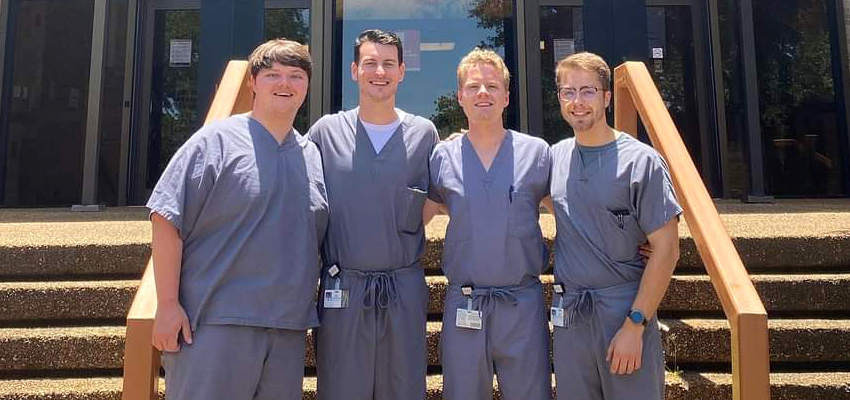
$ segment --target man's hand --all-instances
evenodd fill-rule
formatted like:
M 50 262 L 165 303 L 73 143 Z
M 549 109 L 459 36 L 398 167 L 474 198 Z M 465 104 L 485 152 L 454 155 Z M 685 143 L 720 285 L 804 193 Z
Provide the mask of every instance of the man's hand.
M 607 351 L 606 361 L 610 362 L 610 372 L 613 374 L 630 374 L 637 370 L 641 367 L 642 353 L 642 337 L 645 327 L 627 320 L 615 335 L 610 344 Z
M 653 247 L 648 241 L 642 245 L 639 246 L 638 251 L 641 256 L 645 259 L 649 259 L 653 252 Z
M 178 302 L 158 303 L 154 321 L 153 332 L 152 345 L 161 351 L 170 352 L 176 352 L 180 350 L 180 346 L 178 343 L 178 335 L 182 330 L 184 342 L 188 344 L 192 344 L 192 333 L 188 318 L 184 310 Z
M 442 141 L 452 141 L 460 138 L 469 131 L 466 129 L 460 129 L 460 132 L 454 132 L 451 134 L 445 139 Z

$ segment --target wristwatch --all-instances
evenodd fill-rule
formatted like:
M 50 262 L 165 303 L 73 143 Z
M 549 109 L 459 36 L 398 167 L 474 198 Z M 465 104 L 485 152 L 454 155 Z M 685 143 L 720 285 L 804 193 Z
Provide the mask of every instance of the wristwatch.
M 644 314 L 639 310 L 631 310 L 628 315 L 628 319 L 632 322 L 636 324 L 639 324 L 643 326 L 647 326 L 647 322 L 648 322 Z

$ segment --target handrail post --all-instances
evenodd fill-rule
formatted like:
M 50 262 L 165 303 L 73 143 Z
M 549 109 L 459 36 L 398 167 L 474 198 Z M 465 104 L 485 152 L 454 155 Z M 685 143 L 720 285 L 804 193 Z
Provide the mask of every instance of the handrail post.
M 733 400 L 766 399 L 770 398 L 768 332 L 767 316 L 760 314 L 740 314 L 736 324 L 730 324 L 732 344 Z
M 616 130 L 628 133 L 632 135 L 637 135 L 638 121 L 638 113 L 631 95 L 625 81 L 625 71 L 618 68 L 614 72 L 614 121 L 614 126 Z
M 152 345 L 153 327 L 153 318 L 156 308 L 156 299 L 155 284 L 152 258 L 148 263 L 142 278 L 139 288 L 128 313 L 126 327 L 122 400 L 155 400 L 159 399 L 158 392 L 160 361 L 160 352 Z

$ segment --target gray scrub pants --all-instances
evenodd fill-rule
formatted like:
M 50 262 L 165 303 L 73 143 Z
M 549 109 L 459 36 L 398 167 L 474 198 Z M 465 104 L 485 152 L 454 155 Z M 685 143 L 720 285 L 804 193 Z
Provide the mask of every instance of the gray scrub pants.
M 664 399 L 665 367 L 663 351 L 656 319 L 650 320 L 644 330 L 641 368 L 631 374 L 619 375 L 610 373 L 610 366 L 606 359 L 608 346 L 616 333 L 623 324 L 636 295 L 639 282 L 628 283 L 600 289 L 568 290 L 564 295 L 565 316 L 568 320 L 566 328 L 555 327 L 554 338 L 554 361 L 558 400 L 660 400 Z M 553 297 L 553 303 L 557 306 L 558 296 Z
M 460 286 L 452 285 L 447 292 L 440 345 L 444 379 L 443 396 L 444 400 L 493 400 L 493 375 L 496 374 L 502 400 L 536 400 L 551 399 L 551 375 L 549 359 L 549 337 L 543 293 L 539 279 L 519 286 L 495 288 L 476 288 L 473 292 L 473 307 L 483 312 L 482 330 L 456 327 L 456 309 L 467 308 L 467 297 L 462 294 Z
M 337 309 L 321 308 L 321 327 L 316 331 L 317 343 L 317 400 L 424 400 L 426 389 L 427 348 L 425 335 L 428 293 L 422 268 L 418 264 L 390 271 L 368 272 L 343 269 L 340 275 L 340 289 L 349 290 L 349 304 L 347 308 Z M 326 274 L 323 278 L 323 290 L 334 288 L 335 280 Z
M 165 372 L 166 400 L 300 400 L 302 396 L 302 386 L 306 345 L 306 331 L 277 329 L 232 325 L 200 325 L 193 334 L 193 345 L 182 343 L 180 351 L 173 353 L 163 353 L 162 362 Z

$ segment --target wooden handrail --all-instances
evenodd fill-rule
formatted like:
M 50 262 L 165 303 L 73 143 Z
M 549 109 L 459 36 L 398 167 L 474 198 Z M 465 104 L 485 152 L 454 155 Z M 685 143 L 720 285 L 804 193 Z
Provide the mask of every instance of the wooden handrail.
M 722 222 L 715 206 L 701 178 L 645 65 L 640 62 L 626 62 L 614 70 L 615 129 L 636 134 L 639 114 L 654 146 L 666 159 L 678 198 L 682 205 L 687 223 L 730 325 L 732 346 L 733 400 L 769 400 L 770 393 L 767 313 Z
M 157 305 L 152 257 L 146 267 L 139 287 L 127 316 L 122 400 L 158 400 L 160 357 L 160 352 L 152 346 L 153 321 Z M 204 125 L 226 118 L 231 115 L 251 111 L 253 96 L 249 81 L 250 71 L 248 61 L 230 61 L 226 68 L 205 121 Z

